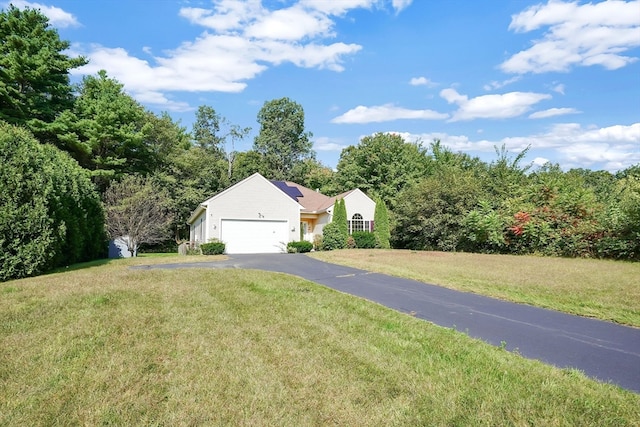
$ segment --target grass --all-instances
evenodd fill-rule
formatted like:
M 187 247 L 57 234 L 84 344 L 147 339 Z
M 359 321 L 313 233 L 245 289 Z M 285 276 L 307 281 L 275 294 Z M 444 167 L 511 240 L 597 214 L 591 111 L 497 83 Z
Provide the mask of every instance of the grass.
M 470 338 L 454 330 L 441 328 L 393 310 L 288 275 L 235 269 L 130 270 L 127 266 L 149 260 L 118 260 L 108 264 L 0 284 L 0 425 L 24 426 L 45 425 L 335 425 L 372 426 L 385 425 L 577 425 L 620 426 L 640 424 L 640 396 L 614 386 L 593 381 L 575 371 L 557 369 Z
M 209 256 L 198 255 L 188 256 L 183 256 L 173 253 L 141 253 L 137 257 L 116 259 L 102 259 L 76 264 L 69 266 L 56 269 L 53 273 L 58 273 L 108 265 L 116 263 L 121 266 L 148 265 L 167 264 L 202 263 L 219 261 L 228 259 L 227 255 Z
M 574 314 L 640 327 L 640 263 L 587 259 L 576 259 L 524 256 L 518 256 L 397 250 L 342 250 L 314 253 L 310 256 L 321 260 L 439 285 L 450 288 L 547 308 Z

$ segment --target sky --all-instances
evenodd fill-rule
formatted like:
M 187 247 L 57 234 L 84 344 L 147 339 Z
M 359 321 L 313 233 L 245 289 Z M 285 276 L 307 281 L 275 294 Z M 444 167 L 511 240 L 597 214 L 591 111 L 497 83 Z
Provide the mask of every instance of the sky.
M 122 83 L 129 94 L 154 113 L 167 112 L 190 131 L 198 106 L 209 105 L 232 124 L 253 129 L 247 138 L 234 146 L 236 150 L 249 150 L 258 131 L 257 114 L 266 101 L 287 97 L 302 106 L 318 160 L 335 169 L 342 149 L 378 132 L 393 132 L 426 146 L 436 139 L 456 152 L 464 152 L 488 162 L 497 159 L 496 148 L 505 147 L 513 157 L 529 147 L 523 164 L 557 163 L 565 170 L 572 168 L 618 171 L 640 162 L 640 0 L 630 1 L 426 0 L 44 0 L 34 2 L 14 0 L 14 6 L 41 9 L 64 40 L 71 42 L 70 55 L 85 55 L 90 64 L 72 71 L 73 82 L 102 69 Z M 0 0 L 0 6 L 6 8 L 10 2 Z

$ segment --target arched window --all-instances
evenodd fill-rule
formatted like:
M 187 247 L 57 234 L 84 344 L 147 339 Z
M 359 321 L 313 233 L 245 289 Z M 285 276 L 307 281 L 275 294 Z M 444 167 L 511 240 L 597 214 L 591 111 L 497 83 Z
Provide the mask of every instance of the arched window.
M 364 223 L 362 215 L 358 213 L 357 213 L 352 216 L 352 218 L 350 222 L 350 235 L 354 232 L 360 231 L 364 231 Z

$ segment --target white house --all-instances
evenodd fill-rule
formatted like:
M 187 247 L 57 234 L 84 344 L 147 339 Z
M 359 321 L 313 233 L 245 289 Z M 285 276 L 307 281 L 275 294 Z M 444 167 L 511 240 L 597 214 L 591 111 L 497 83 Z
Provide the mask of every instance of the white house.
M 375 202 L 357 188 L 334 197 L 329 197 L 318 192 L 295 183 L 286 181 L 270 181 L 256 173 L 208 199 L 198 206 L 189 219 L 191 242 L 204 243 L 217 238 L 225 243 L 227 253 L 271 253 L 284 252 L 288 242 L 302 240 L 313 241 L 315 235 L 322 235 L 323 226 L 331 221 L 335 200 L 344 199 L 351 232 L 356 231 L 373 231 L 373 222 L 375 207 Z

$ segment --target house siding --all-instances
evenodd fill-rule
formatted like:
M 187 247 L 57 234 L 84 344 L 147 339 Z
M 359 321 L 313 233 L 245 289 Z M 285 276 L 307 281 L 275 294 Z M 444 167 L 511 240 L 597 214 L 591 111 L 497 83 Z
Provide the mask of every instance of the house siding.
M 207 208 L 206 233 L 207 240 L 220 237 L 220 232 L 223 219 L 250 220 L 286 220 L 288 224 L 288 235 L 289 241 L 299 240 L 300 205 L 285 194 L 262 176 L 256 174 L 235 185 L 206 201 Z
M 316 222 L 313 230 L 313 234 L 320 235 L 324 234 L 323 233 L 323 229 L 326 224 L 330 223 L 332 219 L 332 215 L 328 214 L 329 213 L 320 214 Z
M 206 222 L 206 209 L 192 221 L 190 228 L 190 241 L 195 242 L 204 243 L 208 241 L 207 237 Z
M 375 203 L 359 189 L 356 189 L 344 197 L 346 210 L 347 210 L 347 219 L 350 221 L 354 214 L 358 213 L 362 215 L 365 221 L 373 221 L 375 212 Z
M 188 222 L 190 226 L 190 241 L 205 243 L 215 239 L 228 238 L 236 251 L 265 250 L 259 242 L 274 246 L 262 231 L 278 222 L 287 226 L 273 228 L 273 241 L 283 242 L 285 248 L 287 242 L 305 239 L 313 242 L 314 235 L 322 235 L 324 226 L 332 221 L 334 206 L 325 207 L 335 199 L 321 195 L 320 200 L 314 191 L 300 186 L 303 195 L 299 202 L 292 198 L 261 175 L 257 173 L 206 200 L 194 211 Z M 366 227 L 372 224 L 375 210 L 375 202 L 369 198 L 361 191 L 357 189 L 337 196 L 345 199 L 348 221 L 357 213 L 361 215 Z M 234 229 L 222 225 L 231 223 L 225 220 L 244 221 L 246 226 Z M 307 224 L 306 232 L 301 236 L 301 223 Z M 246 229 L 246 235 L 238 232 Z M 264 227 L 255 228 L 262 222 Z M 287 185 L 298 186 L 294 182 Z
M 363 217 L 363 221 L 369 223 L 370 230 L 374 220 L 375 208 L 375 202 L 359 189 L 357 189 L 344 196 L 345 206 L 347 213 L 347 220 L 350 222 L 354 214 L 358 213 Z M 322 234 L 324 226 L 332 221 L 333 215 L 334 205 L 333 205 L 327 209 L 327 214 L 321 215 L 314 229 L 314 234 Z

